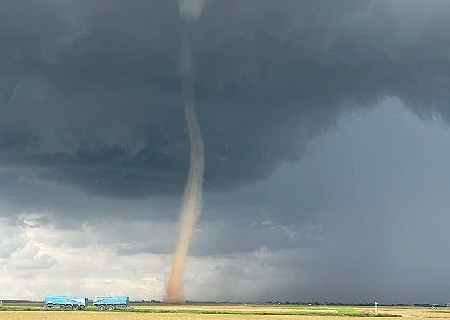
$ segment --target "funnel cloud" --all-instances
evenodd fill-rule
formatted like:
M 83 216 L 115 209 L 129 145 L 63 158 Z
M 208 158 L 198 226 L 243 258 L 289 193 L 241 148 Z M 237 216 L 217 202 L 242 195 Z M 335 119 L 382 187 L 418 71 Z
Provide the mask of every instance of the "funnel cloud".
M 168 281 L 167 294 L 166 301 L 171 303 L 184 301 L 182 293 L 182 279 L 185 263 L 194 229 L 202 207 L 202 190 L 204 170 L 204 144 L 198 123 L 195 108 L 195 99 L 191 49 L 188 28 L 184 33 L 182 46 L 180 52 L 180 64 L 181 86 L 183 100 L 188 133 L 190 146 L 189 169 L 189 173 L 184 192 L 182 205 L 180 215 L 180 222 L 178 240 L 170 277 Z M 188 21 L 198 19 L 205 1 L 195 1 L 182 0 L 180 3 L 180 15 Z M 194 5 L 193 9 L 188 5 Z

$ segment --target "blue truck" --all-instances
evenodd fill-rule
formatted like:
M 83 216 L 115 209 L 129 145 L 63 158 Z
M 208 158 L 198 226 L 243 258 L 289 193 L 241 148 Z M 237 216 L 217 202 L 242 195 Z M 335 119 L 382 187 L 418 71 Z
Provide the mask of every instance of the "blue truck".
M 96 296 L 93 300 L 93 305 L 99 307 L 97 308 L 101 311 L 108 310 L 112 311 L 118 308 L 128 308 L 129 306 L 129 297 L 123 296 Z
M 80 310 L 85 308 L 88 304 L 88 298 L 84 296 L 70 296 L 50 295 L 45 296 L 45 303 L 44 308 L 47 309 L 55 308 L 73 310 Z

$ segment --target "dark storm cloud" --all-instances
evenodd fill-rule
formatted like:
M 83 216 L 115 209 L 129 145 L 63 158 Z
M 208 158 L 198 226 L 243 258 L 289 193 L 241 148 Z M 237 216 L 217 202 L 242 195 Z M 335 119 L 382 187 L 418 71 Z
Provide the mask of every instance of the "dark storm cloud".
M 450 38 L 446 13 L 450 7 L 449 2 L 371 1 L 216 1 L 208 2 L 202 15 L 192 28 L 198 115 L 205 142 L 206 158 L 205 187 L 210 190 L 229 189 L 265 178 L 284 162 L 300 160 L 307 141 L 332 126 L 343 111 L 359 107 L 370 107 L 384 96 L 396 96 L 421 116 L 441 115 L 447 122 L 450 118 L 449 102 L 450 66 L 448 53 Z M 38 2 L 20 0 L 1 2 L 0 37 L 0 163 L 4 166 L 30 167 L 39 177 L 74 185 L 89 193 L 122 198 L 145 197 L 152 194 L 172 194 L 182 191 L 188 164 L 188 145 L 179 91 L 178 58 L 182 27 L 176 1 L 120 1 L 106 0 L 91 2 L 42 1 Z

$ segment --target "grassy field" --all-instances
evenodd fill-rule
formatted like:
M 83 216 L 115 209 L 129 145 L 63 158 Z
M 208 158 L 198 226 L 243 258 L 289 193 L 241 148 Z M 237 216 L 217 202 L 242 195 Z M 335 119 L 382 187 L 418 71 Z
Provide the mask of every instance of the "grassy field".
M 84 311 L 64 311 L 56 310 L 44 311 L 41 304 L 31 303 L 16 303 L 14 304 L 5 304 L 0 309 L 0 319 L 14 320 L 25 319 L 47 320 L 58 319 L 133 319 L 166 320 L 211 319 L 223 320 L 240 319 L 244 320 L 255 319 L 267 320 L 272 319 L 299 319 L 329 320 L 338 318 L 340 320 L 360 318 L 375 317 L 372 307 L 334 306 L 281 305 L 262 305 L 228 304 L 224 305 L 216 304 L 195 304 L 175 305 L 153 304 L 149 305 L 135 304 L 131 309 L 122 311 L 98 311 L 92 306 Z M 440 308 L 433 310 L 425 308 L 405 307 L 379 307 L 377 319 L 384 318 L 389 319 L 393 316 L 399 316 L 413 318 L 417 320 L 433 318 L 450 318 L 450 308 Z

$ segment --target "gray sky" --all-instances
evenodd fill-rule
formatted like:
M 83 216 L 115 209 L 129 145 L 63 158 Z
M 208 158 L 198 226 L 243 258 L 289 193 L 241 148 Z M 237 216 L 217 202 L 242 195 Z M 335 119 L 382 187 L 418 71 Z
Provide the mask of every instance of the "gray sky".
M 197 111 L 205 143 L 205 207 L 196 231 L 185 276 L 185 294 L 189 300 L 289 300 L 411 302 L 448 302 L 450 289 L 447 273 L 449 209 L 449 128 L 450 42 L 447 1 L 209 1 L 191 28 Z M 0 3 L 0 297 L 42 299 L 45 294 L 127 294 L 133 299 L 162 299 L 174 246 L 180 197 L 188 169 L 188 143 L 179 88 L 178 57 L 183 26 L 176 1 L 39 1 L 13 0 Z

